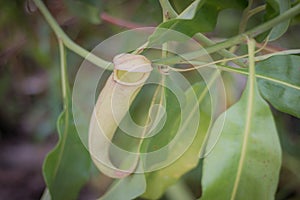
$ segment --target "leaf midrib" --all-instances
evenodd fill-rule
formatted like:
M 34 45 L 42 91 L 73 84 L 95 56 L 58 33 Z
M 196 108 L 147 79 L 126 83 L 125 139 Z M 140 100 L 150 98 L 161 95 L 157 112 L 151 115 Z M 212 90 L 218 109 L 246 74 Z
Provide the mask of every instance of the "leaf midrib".
M 234 200 L 236 196 L 243 168 L 245 161 L 246 154 L 249 138 L 251 126 L 252 118 L 254 107 L 253 100 L 254 102 L 254 80 L 251 80 L 254 78 L 250 78 L 249 91 L 247 106 L 246 117 L 246 124 L 243 135 L 244 135 L 242 147 L 241 154 L 238 166 L 237 174 L 235 180 L 233 189 L 231 197 L 231 200 Z
M 231 196 L 231 200 L 235 200 L 237 192 L 241 177 L 242 172 L 244 165 L 245 162 L 247 149 L 249 141 L 250 131 L 251 127 L 252 117 L 254 110 L 254 106 L 255 90 L 257 90 L 256 86 L 255 69 L 254 53 L 255 47 L 255 41 L 253 40 L 248 40 L 249 63 L 249 74 L 247 88 L 245 92 L 247 92 L 247 102 L 246 107 L 247 105 L 245 124 L 245 128 L 243 134 L 244 137 L 243 140 L 240 159 L 238 165 L 237 174 L 235 178 L 234 184 Z
M 257 74 L 254 75 L 258 78 L 259 78 L 270 81 L 286 86 L 290 88 L 297 89 L 295 90 L 300 90 L 300 86 L 289 83 L 282 80 L 277 79 L 260 74 L 255 73 Z M 223 70 L 221 71 L 234 72 L 240 74 L 249 76 L 249 72 L 242 69 L 235 68 L 227 66 L 218 66 L 218 69 Z
M 68 109 L 69 108 L 65 109 L 63 114 L 65 115 L 64 117 L 65 119 L 63 120 L 65 120 L 63 133 L 61 133 L 61 129 L 59 125 L 59 130 L 62 138 L 61 142 L 61 146 L 58 157 L 58 161 L 55 167 L 54 173 L 53 178 L 54 176 L 53 180 L 56 179 L 59 167 L 61 163 L 62 158 L 64 153 L 66 143 L 68 135 L 69 123 L 69 113 Z M 58 144 L 57 149 L 59 146 Z

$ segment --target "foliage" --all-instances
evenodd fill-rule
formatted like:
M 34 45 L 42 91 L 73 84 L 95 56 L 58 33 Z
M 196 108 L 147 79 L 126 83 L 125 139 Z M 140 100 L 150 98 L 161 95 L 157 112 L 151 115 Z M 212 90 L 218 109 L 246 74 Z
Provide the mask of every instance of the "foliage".
M 271 111 L 268 105 L 262 98 L 259 93 L 255 78 L 250 75 L 247 85 L 239 101 L 220 116 L 215 123 L 212 132 L 216 131 L 222 124 L 224 118 L 224 126 L 222 130 L 220 138 L 208 157 L 204 159 L 202 185 L 203 183 L 203 194 L 202 199 L 273 199 L 276 191 L 278 180 L 279 171 L 281 163 L 281 150 L 276 128 Z
M 283 55 L 281 56 L 274 56 L 270 58 L 257 63 L 257 72 L 266 76 L 282 82 L 282 84 L 278 83 L 270 83 L 269 81 L 260 79 L 259 82 L 260 90 L 265 99 L 271 103 L 275 108 L 282 112 L 288 113 L 299 118 L 300 111 L 299 104 L 300 97 L 299 91 L 300 79 L 299 81 L 300 73 L 298 65 L 300 57 L 295 55 Z M 286 86 L 287 83 L 290 86 Z
M 193 38 L 204 46 L 205 51 L 211 55 L 213 61 L 200 61 L 196 59 L 203 54 L 203 48 L 184 54 L 189 62 L 194 62 L 196 68 L 215 68 L 221 71 L 221 76 L 225 76 L 223 72 L 247 76 L 245 89 L 239 85 L 243 77 L 234 78 L 226 83 L 227 95 L 242 93 L 241 97 L 235 95 L 233 104 L 214 114 L 208 108 L 217 106 L 209 97 L 209 92 L 215 79 L 212 75 L 207 83 L 197 75 L 197 70 L 187 65 L 182 65 L 182 58 L 162 52 L 158 59 L 151 60 L 155 69 L 151 73 L 160 77 L 174 87 L 185 103 L 181 109 L 175 95 L 169 90 L 157 87 L 143 87 L 131 104 L 129 111 L 133 118 L 141 124 L 150 122 L 151 106 L 151 101 L 165 106 L 168 116 L 165 126 L 158 135 L 140 140 L 125 135 L 119 128 L 111 139 L 113 143 L 129 149 L 138 143 L 138 153 L 151 152 L 168 144 L 180 132 L 188 133 L 194 131 L 191 118 L 201 117 L 201 121 L 192 144 L 179 158 L 164 168 L 144 173 L 134 173 L 124 178 L 116 180 L 100 199 L 129 199 L 142 198 L 147 199 L 174 198 L 171 187 L 178 187 L 183 196 L 204 199 L 282 199 L 287 198 L 286 190 L 297 190 L 293 187 L 286 189 L 283 185 L 288 181 L 280 177 L 280 168 L 292 176 L 294 185 L 300 182 L 299 173 L 296 168 L 300 166 L 299 149 L 292 146 L 289 140 L 290 134 L 295 138 L 299 137 L 299 133 L 288 128 L 285 119 L 292 119 L 297 122 L 290 125 L 299 128 L 299 111 L 300 91 L 299 48 L 292 51 L 274 48 L 267 42 L 285 38 L 288 31 L 299 26 L 289 24 L 300 12 L 300 2 L 272 0 L 261 1 L 231 0 L 160 1 L 161 10 L 157 8 L 157 3 L 149 0 L 144 3 L 136 3 L 135 7 L 128 1 L 63 0 L 63 4 L 70 13 L 84 21 L 77 22 L 84 27 L 91 26 L 98 30 L 71 35 L 78 38 L 90 35 L 89 41 L 85 41 L 87 45 L 95 44 L 99 41 L 97 36 L 104 38 L 122 30 L 107 24 L 99 17 L 108 13 L 120 17 L 119 21 L 109 17 L 109 22 L 124 26 L 137 26 L 146 19 L 147 11 L 156 15 L 150 22 L 157 25 L 155 30 L 148 39 L 147 45 L 161 45 L 167 49 L 170 42 L 177 39 L 164 30 L 174 30 Z M 80 192 L 91 176 L 96 176 L 91 170 L 91 157 L 77 133 L 71 110 L 71 101 L 68 78 L 75 71 L 72 60 L 65 57 L 64 47 L 83 57 L 99 67 L 103 67 L 110 62 L 93 54 L 86 58 L 89 52 L 73 41 L 57 23 L 58 16 L 51 10 L 57 19 L 53 18 L 42 0 L 32 0 L 51 27 L 59 41 L 62 76 L 63 105 L 64 109 L 57 122 L 59 140 L 56 146 L 45 159 L 43 171 L 49 194 L 45 193 L 44 198 L 61 199 L 77 199 Z M 231 38 L 222 38 L 221 43 L 217 38 L 223 35 L 213 30 L 220 30 L 219 17 L 229 10 L 236 13 L 234 17 L 240 19 L 239 31 L 231 34 Z M 192 85 L 187 88 L 180 88 L 177 80 L 161 75 L 156 67 L 170 65 L 168 70 L 183 74 Z M 182 186 L 190 181 L 187 177 L 195 168 L 202 172 L 191 181 L 202 185 L 193 193 Z M 52 60 L 43 55 L 50 51 L 42 50 L 36 55 L 32 50 L 27 53 L 36 58 L 40 64 L 48 63 Z M 177 151 L 170 151 L 161 156 L 162 161 Z M 18 6 L 7 2 L 7 9 L 15 10 Z M 143 170 L 142 162 L 137 162 L 136 171 Z M 92 24 L 102 24 L 106 32 L 101 35 L 102 29 Z M 195 94 L 198 108 L 193 107 L 192 99 Z M 136 9 L 141 16 L 137 16 L 136 12 L 125 12 L 121 9 L 127 10 Z M 185 123 L 185 129 L 178 131 L 180 122 Z M 158 21 L 157 13 L 161 12 L 162 20 Z M 253 38 L 266 43 L 253 43 Z M 8 27 L 4 20 L 1 26 Z M 143 100 L 150 96 L 150 102 Z M 257 53 L 252 45 L 257 45 Z M 216 138 L 221 127 L 220 137 Z M 48 38 L 50 34 L 46 34 L 43 38 Z M 148 52 L 139 52 L 147 56 Z M 126 23 L 120 19 L 124 17 Z M 13 17 L 23 18 L 18 15 Z M 248 51 L 244 49 L 248 45 Z M 59 23 L 64 26 L 64 22 Z M 217 88 L 216 93 L 220 92 Z

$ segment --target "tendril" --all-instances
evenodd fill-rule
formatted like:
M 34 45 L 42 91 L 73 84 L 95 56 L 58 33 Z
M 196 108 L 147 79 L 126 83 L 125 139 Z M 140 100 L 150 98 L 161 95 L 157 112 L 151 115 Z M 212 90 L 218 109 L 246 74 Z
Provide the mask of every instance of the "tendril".
M 189 68 L 182 69 L 169 66 L 168 65 L 168 69 L 170 69 L 174 71 L 181 72 L 185 72 L 195 70 L 200 68 L 209 66 L 215 64 L 219 64 L 217 63 L 232 61 L 234 60 L 243 58 L 248 57 L 248 54 L 244 54 L 246 55 L 237 56 L 232 58 L 227 58 L 211 62 L 207 63 L 202 65 L 196 66 Z M 255 51 L 255 55 L 256 54 L 262 51 L 267 45 L 269 41 L 269 37 L 267 37 L 264 43 L 259 49 Z M 187 63 L 194 63 L 191 61 Z

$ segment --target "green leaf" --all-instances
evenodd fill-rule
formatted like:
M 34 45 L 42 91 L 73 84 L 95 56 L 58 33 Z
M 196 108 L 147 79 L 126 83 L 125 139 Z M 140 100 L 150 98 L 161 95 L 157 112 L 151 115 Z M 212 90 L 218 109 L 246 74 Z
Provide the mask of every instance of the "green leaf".
M 149 38 L 150 44 L 155 44 L 164 42 L 173 39 L 166 33 L 163 29 L 170 29 L 180 32 L 190 37 L 192 37 L 195 33 L 202 32 L 207 32 L 212 31 L 215 27 L 217 20 L 218 15 L 221 10 L 229 8 L 242 9 L 247 6 L 247 0 L 220 0 L 222 1 L 214 0 L 196 0 L 181 13 L 176 19 L 172 19 L 161 24 L 157 27 L 162 29 L 157 29 Z
M 300 60 L 300 56 L 292 55 L 281 55 L 279 56 L 274 56 L 270 58 L 257 63 L 256 68 L 257 74 L 264 76 L 266 78 L 261 78 L 258 80 L 259 88 L 263 97 L 269 102 L 277 109 L 282 112 L 284 112 L 300 118 L 300 108 L 299 104 L 300 100 L 300 65 L 299 67 Z
M 90 156 L 87 150 L 83 145 L 77 133 L 76 129 L 71 112 L 70 99 L 68 101 L 69 106 L 65 108 L 58 119 L 57 123 L 57 127 L 59 135 L 59 139 L 58 143 L 54 149 L 48 154 L 45 160 L 43 168 L 44 177 L 52 199 L 54 200 L 58 199 L 62 199 L 67 200 L 76 199 L 83 185 L 85 184 L 89 177 L 90 168 L 91 164 Z
M 99 24 L 101 21 L 100 17 L 100 13 L 102 10 L 102 1 L 100 0 L 64 0 L 64 2 L 69 10 L 75 15 L 90 22 L 91 23 L 95 24 Z
M 193 1 L 194 0 L 188 0 L 184 1 L 180 0 L 169 0 L 169 1 L 171 5 L 177 13 L 180 13 L 188 7 Z
M 200 112 L 200 121 L 196 137 L 191 145 L 179 159 L 172 163 L 168 166 L 156 171 L 152 172 L 146 174 L 147 185 L 147 189 L 143 197 L 150 199 L 158 199 L 162 195 L 163 195 L 166 189 L 180 179 L 180 177 L 192 169 L 197 166 L 202 145 L 205 136 L 207 131 L 210 124 L 210 114 L 206 113 L 202 107 L 210 107 L 210 99 L 207 94 L 204 100 L 201 104 L 202 108 L 199 107 L 202 112 Z M 204 82 L 200 83 L 197 83 L 185 93 L 187 102 L 191 96 L 191 99 L 195 93 L 199 99 L 201 94 L 205 87 Z M 172 115 L 171 120 L 177 123 L 178 120 L 180 120 L 180 114 Z M 196 108 L 191 108 L 190 104 L 187 104 L 187 108 L 183 108 L 191 111 L 190 116 L 193 116 L 194 112 L 192 110 Z M 151 141 L 154 143 L 162 139 L 159 137 Z M 186 121 L 188 128 L 190 120 Z M 165 130 L 168 132 L 171 130 Z M 189 129 L 185 130 L 188 131 Z
M 130 200 L 135 198 L 139 196 L 144 193 L 146 187 L 146 183 L 144 174 L 132 174 L 132 175 L 125 177 L 126 178 L 116 180 L 109 190 L 105 194 L 105 195 L 98 199 L 101 200 Z
M 248 81 L 247 87 L 241 98 L 236 104 L 231 107 L 217 119 L 212 129 L 212 134 L 221 127 L 222 131 L 218 141 L 212 150 L 204 160 L 203 167 L 203 176 L 202 178 L 203 192 L 202 200 L 216 200 L 241 199 L 245 200 L 249 199 L 273 199 L 276 191 L 281 163 L 281 150 L 276 128 L 271 111 L 267 103 L 263 100 L 258 91 L 255 81 Z
M 267 21 L 283 13 L 288 10 L 291 6 L 290 0 L 267 0 L 266 3 L 266 9 L 265 20 Z M 279 24 L 272 28 L 269 34 L 269 40 L 272 41 L 277 39 L 283 35 L 287 30 L 289 26 L 290 20 L 288 20 Z

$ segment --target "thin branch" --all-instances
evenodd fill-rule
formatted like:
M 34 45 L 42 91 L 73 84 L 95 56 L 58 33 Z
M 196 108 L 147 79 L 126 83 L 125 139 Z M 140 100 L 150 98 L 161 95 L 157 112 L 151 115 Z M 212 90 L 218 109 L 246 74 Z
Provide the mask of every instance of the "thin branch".
M 116 25 L 122 27 L 129 29 L 134 29 L 138 28 L 145 27 L 144 25 L 137 23 L 136 23 L 122 19 L 112 16 L 105 12 L 102 12 L 100 16 L 103 21 Z
M 266 9 L 266 5 L 265 4 L 260 6 L 259 6 L 253 9 L 248 12 L 248 19 L 255 15 L 256 14 L 265 10 Z
M 41 0 L 33 0 L 36 5 L 39 9 L 42 14 L 51 27 L 58 39 L 59 38 L 63 42 L 65 46 L 82 57 L 86 59 L 92 63 L 102 68 L 107 69 L 105 68 L 111 64 L 111 63 L 102 59 L 91 53 L 77 44 L 69 38 L 57 23 L 44 4 Z
M 239 34 L 243 33 L 246 29 L 249 17 L 249 12 L 252 6 L 253 2 L 253 0 L 249 0 L 248 2 L 249 2 L 247 7 L 244 11 L 242 15 L 242 18 L 240 22 L 239 28 L 239 32 L 238 32 Z
M 270 45 L 268 43 L 268 46 L 267 44 L 263 50 L 267 52 L 273 53 L 276 52 L 285 51 L 286 49 L 281 47 Z M 256 45 L 259 49 L 260 48 L 265 44 L 261 43 L 256 43 Z
M 196 39 L 200 41 L 205 45 L 208 46 L 212 46 L 216 44 L 215 42 L 211 40 L 207 37 L 204 35 L 200 33 L 198 33 L 193 37 Z M 235 54 L 225 49 L 222 49 L 217 52 L 218 53 L 222 56 L 226 58 L 235 58 L 239 57 Z M 241 61 L 237 60 L 233 60 L 234 63 L 242 67 L 243 67 L 247 66 Z
M 58 38 L 59 45 L 60 59 L 61 78 L 61 81 L 62 93 L 64 105 L 64 109 L 68 109 L 68 98 L 67 93 L 68 81 L 67 70 L 66 59 L 65 48 L 63 42 L 63 41 Z
M 178 17 L 178 14 L 177 13 L 173 8 L 169 1 L 170 0 L 159 0 L 161 6 L 163 11 L 163 14 L 166 19 L 170 19 Z
M 300 54 L 300 49 L 291 49 L 289 50 L 281 51 L 273 53 L 267 54 L 260 56 L 255 57 L 255 61 L 259 61 L 264 60 L 272 56 L 283 55 L 299 54 Z
M 294 7 L 290 9 L 278 16 L 242 34 L 237 35 L 222 42 L 216 44 L 205 49 L 203 49 L 196 51 L 184 54 L 180 56 L 169 57 L 167 58 L 154 60 L 153 62 L 155 63 L 166 64 L 170 64 L 181 63 L 183 60 L 183 58 L 190 60 L 191 60 L 203 55 L 213 53 L 218 51 L 222 49 L 225 49 L 232 46 L 240 43 L 246 41 L 245 39 L 248 37 L 252 38 L 270 29 L 276 25 L 293 17 L 300 13 L 300 3 Z
M 160 0 L 160 2 L 164 15 L 164 17 L 177 18 L 178 16 L 177 12 L 175 11 L 169 1 L 170 0 Z M 203 34 L 199 33 L 198 33 L 194 35 L 194 37 L 197 41 L 198 39 L 203 44 L 207 46 L 211 46 L 216 44 L 215 42 L 211 40 Z M 217 52 L 217 53 L 226 58 L 232 58 L 236 57 L 236 55 L 225 49 L 222 49 Z M 233 61 L 233 62 L 240 66 L 246 67 L 244 63 L 237 60 Z
M 253 0 L 250 0 L 249 3 L 248 7 L 245 9 L 243 13 L 241 23 L 240 21 L 239 32 L 237 33 L 242 34 L 246 30 L 249 19 L 256 14 L 266 9 L 266 5 L 259 6 L 253 9 L 251 9 L 253 2 Z M 236 51 L 238 47 L 237 46 L 233 46 L 230 48 L 230 52 L 234 52 Z
M 170 67 L 169 65 L 169 69 L 171 69 L 175 71 L 183 72 L 190 71 L 201 68 L 216 64 L 223 63 L 225 64 L 226 63 L 229 61 L 233 61 L 235 59 L 239 59 L 247 57 L 249 57 L 249 54 L 245 54 L 245 55 L 238 56 L 233 58 L 226 58 L 207 63 L 203 62 L 195 61 L 190 61 L 186 62 L 194 65 L 198 65 L 199 66 L 194 66 L 190 68 L 186 68 L 180 69 L 182 68 L 178 68 Z M 255 54 L 263 50 L 265 47 L 268 41 L 267 39 L 263 46 L 259 49 L 255 51 Z M 249 60 L 250 62 L 250 57 Z

